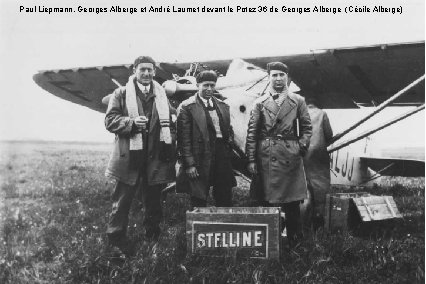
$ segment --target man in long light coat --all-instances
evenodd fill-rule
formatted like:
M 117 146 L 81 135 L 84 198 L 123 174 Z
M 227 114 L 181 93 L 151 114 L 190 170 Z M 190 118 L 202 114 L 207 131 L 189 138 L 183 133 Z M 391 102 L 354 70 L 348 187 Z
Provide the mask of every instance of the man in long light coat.
M 248 171 L 254 175 L 259 173 L 264 201 L 275 206 L 281 206 L 286 216 L 286 224 L 289 241 L 293 242 L 301 235 L 300 212 L 299 204 L 307 195 L 307 186 L 302 157 L 308 149 L 312 131 L 312 127 L 306 104 L 303 98 L 299 95 L 289 92 L 287 84 L 288 80 L 288 67 L 280 62 L 273 62 L 268 64 L 268 70 L 270 86 L 266 94 L 255 101 L 249 122 L 246 144 L 246 152 L 249 162 Z
M 159 225 L 162 217 L 162 211 L 160 198 L 162 189 L 166 184 L 175 180 L 175 142 L 176 130 L 172 122 L 172 115 L 174 110 L 170 105 L 164 90 L 153 78 L 155 74 L 155 62 L 150 56 L 140 56 L 134 62 L 134 75 L 130 76 L 129 80 L 125 87 L 118 88 L 111 96 L 105 118 L 105 125 L 107 130 L 115 134 L 115 143 L 105 175 L 116 180 L 114 191 L 112 196 L 113 206 L 111 215 L 107 230 L 107 235 L 111 245 L 120 249 L 126 248 L 126 234 L 129 218 L 129 211 L 136 192 L 141 189 L 145 213 L 143 223 L 145 230 L 145 237 L 149 240 L 157 240 L 160 233 Z

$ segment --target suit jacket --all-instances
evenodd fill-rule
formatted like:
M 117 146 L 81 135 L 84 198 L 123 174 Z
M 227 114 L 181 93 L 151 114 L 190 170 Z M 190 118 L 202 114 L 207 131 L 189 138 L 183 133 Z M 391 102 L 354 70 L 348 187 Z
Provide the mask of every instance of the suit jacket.
M 209 178 L 211 165 L 214 159 L 215 137 L 214 127 L 209 116 L 206 112 L 202 102 L 198 99 L 197 94 L 182 102 L 178 109 L 177 130 L 177 143 L 179 167 L 177 179 L 177 192 L 187 192 L 194 196 L 206 200 L 210 184 Z M 221 132 L 226 145 L 227 156 L 229 159 L 229 163 L 225 163 L 223 168 L 224 176 L 220 177 L 224 180 L 224 186 L 235 186 L 235 181 L 230 162 L 231 152 L 231 148 L 229 144 L 233 141 L 233 132 L 230 123 L 230 119 L 229 106 L 224 102 L 212 97 L 221 125 Z M 195 166 L 200 176 L 199 178 L 191 179 L 187 176 L 185 170 L 191 166 Z

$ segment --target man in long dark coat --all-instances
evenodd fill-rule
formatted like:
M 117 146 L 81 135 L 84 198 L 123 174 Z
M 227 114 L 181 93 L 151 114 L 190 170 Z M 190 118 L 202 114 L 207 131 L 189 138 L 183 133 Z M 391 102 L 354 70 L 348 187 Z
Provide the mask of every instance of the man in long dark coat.
M 305 100 L 299 95 L 288 92 L 288 67 L 280 62 L 268 63 L 270 87 L 266 94 L 255 101 L 249 122 L 246 143 L 246 154 L 249 160 L 248 171 L 254 175 L 259 173 L 264 201 L 275 206 L 281 206 L 286 216 L 286 225 L 289 241 L 292 242 L 301 234 L 300 211 L 299 205 L 307 195 L 307 186 L 302 158 L 308 148 L 312 131 L 312 127 Z
M 304 163 L 308 185 L 313 193 L 314 200 L 313 225 L 315 229 L 324 223 L 325 198 L 327 193 L 330 191 L 330 164 L 329 155 L 327 151 L 327 146 L 332 142 L 333 132 L 326 112 L 320 109 L 316 105 L 316 101 L 312 98 L 307 98 L 308 110 L 312 123 L 312 136 L 310 140 L 310 146 L 304 158 Z
M 177 192 L 188 192 L 191 196 L 192 207 L 203 207 L 207 205 L 207 199 L 211 184 L 213 187 L 213 196 L 215 200 L 216 206 L 225 207 L 232 206 L 232 188 L 236 183 L 231 164 L 231 149 L 230 144 L 233 140 L 233 132 L 230 123 L 229 105 L 213 96 L 218 75 L 213 71 L 202 71 L 197 77 L 198 92 L 193 96 L 182 102 L 178 109 L 177 129 L 178 133 L 177 142 L 180 168 L 178 172 L 177 183 Z
M 145 212 L 143 224 L 145 228 L 145 237 L 149 240 L 157 240 L 160 233 L 159 225 L 162 217 L 161 203 L 160 199 L 161 191 L 167 183 L 174 181 L 175 177 L 175 137 L 176 130 L 172 122 L 173 109 L 170 105 L 164 90 L 153 78 L 155 74 L 155 62 L 151 57 L 142 56 L 135 59 L 133 73 L 126 86 L 115 90 L 109 101 L 105 119 L 105 125 L 107 130 L 115 134 L 115 143 L 105 175 L 114 178 L 116 182 L 112 197 L 113 207 L 107 230 L 107 234 L 110 244 L 121 249 L 126 247 L 126 233 L 129 219 L 128 217 L 131 204 L 137 190 L 141 190 Z

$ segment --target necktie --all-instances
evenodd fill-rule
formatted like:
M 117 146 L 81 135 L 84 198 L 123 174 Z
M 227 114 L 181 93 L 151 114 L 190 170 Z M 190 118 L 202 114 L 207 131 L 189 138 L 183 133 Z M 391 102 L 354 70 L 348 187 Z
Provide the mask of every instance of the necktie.
M 145 94 L 147 94 L 149 91 L 147 86 L 144 86 L 144 90 L 142 92 Z
M 214 106 L 210 98 L 209 100 L 208 98 L 207 103 L 207 110 L 210 110 L 208 111 L 213 110 L 214 110 Z

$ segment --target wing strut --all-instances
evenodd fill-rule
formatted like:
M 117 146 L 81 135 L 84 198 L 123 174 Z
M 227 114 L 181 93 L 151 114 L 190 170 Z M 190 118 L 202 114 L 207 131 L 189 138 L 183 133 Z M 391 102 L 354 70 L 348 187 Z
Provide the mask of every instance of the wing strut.
M 424 104 L 408 112 L 397 117 L 386 123 L 371 130 L 365 132 L 354 138 L 335 146 L 328 148 L 328 153 L 331 153 L 357 141 L 362 139 L 376 132 L 393 124 L 420 111 L 425 109 L 425 104 Z
M 340 133 L 335 135 L 332 140 L 332 144 L 333 143 L 338 140 L 351 131 L 372 117 L 381 111 L 386 107 L 392 103 L 394 101 L 403 95 L 409 90 L 418 84 L 425 79 L 425 75 L 423 75 L 414 81 L 403 89 L 381 104 L 371 113 L 364 118 L 357 122 L 353 125 L 344 131 Z
M 111 77 L 112 82 L 115 84 L 116 84 L 117 87 L 122 87 L 122 85 L 115 79 Z
M 256 85 L 267 77 L 269 76 L 267 75 L 266 75 L 257 81 L 247 89 L 245 90 L 248 91 Z

